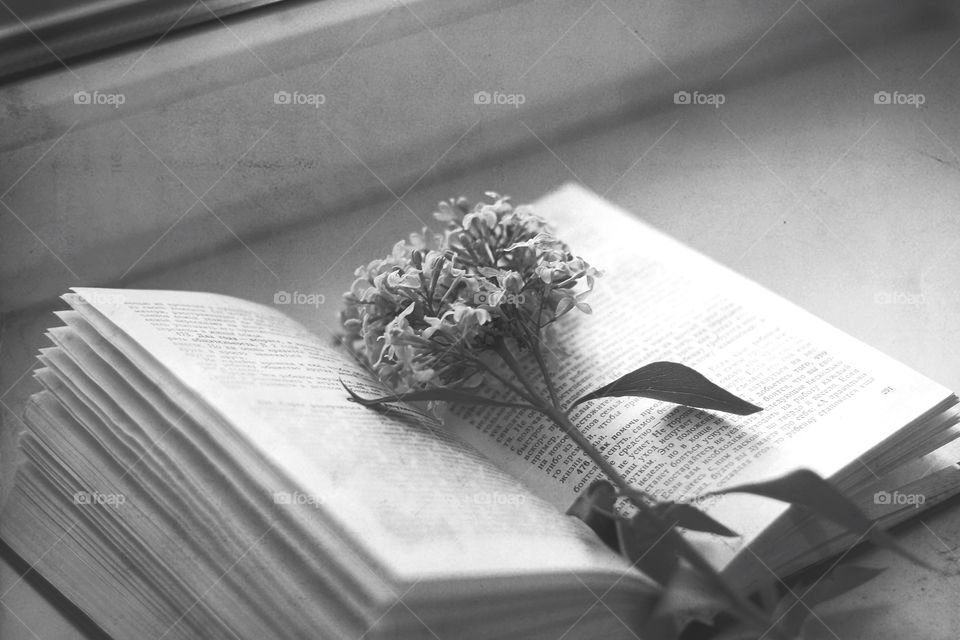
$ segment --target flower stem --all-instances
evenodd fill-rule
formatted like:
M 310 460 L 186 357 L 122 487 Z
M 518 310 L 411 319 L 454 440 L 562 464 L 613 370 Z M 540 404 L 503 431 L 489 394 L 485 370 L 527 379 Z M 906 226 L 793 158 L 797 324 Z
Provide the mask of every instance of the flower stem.
M 527 407 L 536 409 L 539 405 L 536 397 L 530 395 L 521 388 L 503 376 L 494 368 L 479 358 L 469 357 L 469 359 L 483 369 L 502 384 L 509 390 L 529 403 L 532 407 Z
M 561 403 L 552 378 L 546 365 L 541 348 L 540 336 L 531 336 L 532 351 L 544 380 L 553 405 L 556 409 L 562 411 Z
M 550 405 L 542 399 L 541 395 L 525 374 L 521 366 L 512 353 L 506 344 L 505 340 L 501 337 L 497 337 L 494 343 L 494 349 L 507 365 L 530 395 L 530 399 L 537 405 L 539 409 L 547 409 Z

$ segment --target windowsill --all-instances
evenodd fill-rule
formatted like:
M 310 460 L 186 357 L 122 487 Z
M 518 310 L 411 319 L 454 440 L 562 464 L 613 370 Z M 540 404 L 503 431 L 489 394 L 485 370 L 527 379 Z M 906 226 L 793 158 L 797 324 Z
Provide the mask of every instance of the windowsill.
M 0 313 L 49 302 L 69 283 L 106 285 L 131 281 L 232 245 L 239 238 L 249 242 L 325 216 L 390 201 L 415 186 L 432 184 L 593 131 L 666 111 L 677 89 L 710 90 L 721 77 L 726 91 L 786 72 L 813 59 L 848 55 L 834 35 L 861 50 L 877 38 L 915 28 L 919 14 L 894 2 L 872 3 L 866 16 L 860 2 L 817 8 L 816 18 L 799 7 L 781 20 L 782 9 L 769 7 L 745 17 L 725 9 L 672 6 L 639 18 L 608 2 L 556 8 L 552 0 L 419 0 L 415 2 L 326 0 L 316 3 L 277 4 L 276 9 L 168 36 L 155 45 L 1 87 L 0 183 L 10 186 L 0 209 L 0 234 L 33 236 L 0 250 Z M 277 92 L 323 93 L 323 109 L 285 109 L 275 103 Z M 522 93 L 522 107 L 474 104 L 476 92 Z M 208 206 L 230 228 L 206 228 Z M 77 104 L 77 92 L 106 99 L 104 104 Z M 660 37 L 680 30 L 691 39 Z M 165 233 L 174 226 L 179 233 L 171 243 Z M 763 36 L 776 20 L 777 30 Z

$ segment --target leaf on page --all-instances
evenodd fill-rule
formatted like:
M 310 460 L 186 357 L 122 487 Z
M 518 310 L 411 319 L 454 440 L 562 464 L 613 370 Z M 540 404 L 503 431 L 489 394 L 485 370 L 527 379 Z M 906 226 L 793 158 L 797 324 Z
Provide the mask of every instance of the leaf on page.
M 685 562 L 678 564 L 664 587 L 663 595 L 658 600 L 644 628 L 644 637 L 657 638 L 676 638 L 688 624 L 695 620 L 710 625 L 718 613 L 729 609 L 729 604 L 724 595 L 707 581 L 701 574 Z
M 616 490 L 612 484 L 605 480 L 595 480 L 584 493 L 578 496 L 566 513 L 578 518 L 587 524 L 605 544 L 616 551 L 620 550 L 614 512 L 614 505 L 617 497 Z
M 617 497 L 616 488 L 608 480 L 594 480 L 583 494 L 579 495 L 575 501 L 567 511 L 567 515 L 574 515 L 583 519 L 589 511 L 599 510 L 611 516 L 614 514 L 614 507 Z
M 666 584 L 677 567 L 681 551 L 667 531 L 657 527 L 639 513 L 629 518 L 618 518 L 616 522 L 621 552 L 633 565 L 661 584 Z
M 877 528 L 877 524 L 864 514 L 858 506 L 828 482 L 814 472 L 806 469 L 801 469 L 768 481 L 741 485 L 714 492 L 707 495 L 720 495 L 730 493 L 749 493 L 805 507 L 822 517 L 844 527 L 879 546 L 889 549 L 925 568 L 932 568 L 898 544 L 894 539 L 881 529 Z
M 664 502 L 656 505 L 655 509 L 659 512 L 663 519 L 685 529 L 711 533 L 727 537 L 735 537 L 739 535 L 693 505 L 686 503 Z
M 716 410 L 739 415 L 748 415 L 761 411 L 761 408 L 736 396 L 717 385 L 693 369 L 681 364 L 670 362 L 654 362 L 625 375 L 613 382 L 583 396 L 574 402 L 573 406 L 594 399 L 618 396 L 639 396 L 704 409 Z

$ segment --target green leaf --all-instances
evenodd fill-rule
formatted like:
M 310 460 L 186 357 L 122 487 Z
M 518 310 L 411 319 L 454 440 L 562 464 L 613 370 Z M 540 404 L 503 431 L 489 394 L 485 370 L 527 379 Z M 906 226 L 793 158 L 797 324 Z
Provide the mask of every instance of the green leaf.
M 578 496 L 566 513 L 584 519 L 592 510 L 599 509 L 612 517 L 617 496 L 616 488 L 609 481 L 601 479 L 592 482 L 584 493 Z
M 782 584 L 778 579 L 775 578 L 770 580 L 762 582 L 757 589 L 757 594 L 761 608 L 766 611 L 773 611 L 781 597 L 781 592 L 780 588 Z
M 617 396 L 639 396 L 704 409 L 708 409 L 741 415 L 750 415 L 763 409 L 736 396 L 720 387 L 690 367 L 672 362 L 654 362 L 625 375 L 615 381 L 580 398 L 574 402 L 573 406 L 594 399 Z
M 614 505 L 617 497 L 616 490 L 612 484 L 605 480 L 594 480 L 584 493 L 580 494 L 569 508 L 566 513 L 578 518 L 587 524 L 603 542 L 616 551 L 620 550 L 614 510 Z
M 856 565 L 840 565 L 810 585 L 799 585 L 785 595 L 774 610 L 773 618 L 780 621 L 779 626 L 792 635 L 799 636 L 804 623 L 815 606 L 848 592 L 873 579 L 885 570 L 884 568 L 875 568 Z
M 650 616 L 651 624 L 643 630 L 648 632 L 645 637 L 658 638 L 677 637 L 690 622 L 695 621 L 711 624 L 718 613 L 725 610 L 729 610 L 730 606 L 724 594 L 711 584 L 698 572 L 685 562 L 681 562 L 675 568 L 665 585 L 663 593 Z
M 672 575 L 679 561 L 680 550 L 668 532 L 658 528 L 642 517 L 642 514 L 637 514 L 628 519 L 620 517 L 615 521 L 620 544 L 620 551 L 633 565 L 661 584 L 666 584 Z
M 806 507 L 816 514 L 855 533 L 879 546 L 889 549 L 919 565 L 931 569 L 929 565 L 900 546 L 894 539 L 881 529 L 876 528 L 876 523 L 866 516 L 854 502 L 817 474 L 807 469 L 801 469 L 768 481 L 741 485 L 714 492 L 707 495 L 719 495 L 738 492 L 759 495 L 795 505 Z
M 655 508 L 665 520 L 677 523 L 675 525 L 686 529 L 716 534 L 727 537 L 735 537 L 739 535 L 699 509 L 687 503 L 664 502 L 658 504 Z
M 429 401 L 434 400 L 465 404 L 474 404 L 529 409 L 534 408 L 524 404 L 499 401 L 456 389 L 435 388 L 431 389 L 405 392 L 376 398 L 363 398 L 348 387 L 341 378 L 340 383 L 350 396 L 350 400 L 366 407 L 373 407 L 388 403 L 420 401 Z

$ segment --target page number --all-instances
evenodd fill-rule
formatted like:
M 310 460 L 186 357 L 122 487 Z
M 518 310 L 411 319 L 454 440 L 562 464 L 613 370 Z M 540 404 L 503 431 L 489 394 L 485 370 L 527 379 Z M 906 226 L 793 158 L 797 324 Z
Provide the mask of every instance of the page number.
M 880 390 L 881 395 L 886 395 L 894 391 L 893 387 L 889 386 L 888 386 Z

